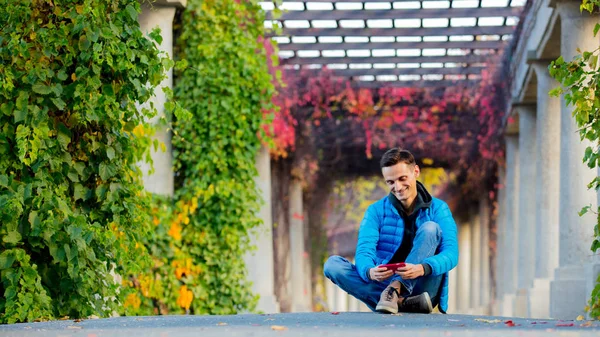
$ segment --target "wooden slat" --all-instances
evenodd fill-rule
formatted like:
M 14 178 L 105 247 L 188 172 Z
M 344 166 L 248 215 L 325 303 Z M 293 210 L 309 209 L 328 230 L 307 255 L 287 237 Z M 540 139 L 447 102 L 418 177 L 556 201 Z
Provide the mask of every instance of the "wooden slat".
M 382 69 L 339 69 L 333 70 L 334 74 L 338 76 L 350 77 L 365 76 L 370 75 L 374 76 L 391 75 L 463 75 L 480 74 L 483 67 L 457 67 L 455 68 L 404 68 Z
M 290 50 L 294 51 L 301 50 L 357 50 L 380 49 L 393 49 L 416 48 L 445 48 L 468 49 L 501 49 L 506 45 L 506 41 L 452 41 L 448 42 L 394 42 L 390 43 L 384 42 L 358 43 L 296 43 L 278 44 L 279 50 Z
M 352 87 L 357 88 L 376 88 L 389 87 L 412 88 L 439 87 L 466 86 L 471 86 L 480 82 L 477 80 L 459 80 L 455 81 L 445 80 L 436 81 L 426 80 L 419 81 L 353 81 L 351 84 Z
M 488 17 L 497 17 L 514 16 L 520 14 L 521 8 L 511 7 L 492 8 L 487 7 L 485 8 L 444 8 L 414 9 L 397 9 L 375 10 L 317 10 L 295 11 L 287 11 L 275 19 L 280 21 L 293 20 L 355 20 L 386 19 L 410 19 L 443 18 Z M 272 12 L 268 12 L 266 17 L 268 20 L 272 19 Z
M 464 35 L 503 35 L 513 33 L 515 27 L 509 26 L 491 26 L 478 27 L 456 27 L 416 28 L 283 28 L 281 34 L 267 34 L 271 36 L 441 36 Z
M 345 64 L 386 63 L 447 63 L 474 63 L 485 62 L 490 56 L 467 55 L 465 56 L 422 56 L 388 57 L 327 57 L 301 58 L 295 57 L 281 60 L 281 65 L 306 64 Z

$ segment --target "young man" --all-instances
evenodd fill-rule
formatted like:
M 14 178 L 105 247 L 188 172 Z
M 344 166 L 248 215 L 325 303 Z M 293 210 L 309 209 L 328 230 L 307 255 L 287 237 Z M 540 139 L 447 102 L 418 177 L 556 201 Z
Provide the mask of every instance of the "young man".
M 445 202 L 431 196 L 422 184 L 416 180 L 421 172 L 412 154 L 408 151 L 395 148 L 387 151 L 383 156 L 380 163 L 384 179 L 390 190 L 389 195 L 369 206 L 359 229 L 355 258 L 356 266 L 341 256 L 331 256 L 324 265 L 324 275 L 341 288 L 366 304 L 371 310 L 386 313 L 409 312 L 430 313 L 437 304 L 441 312 L 445 313 L 447 309 L 448 289 L 448 278 L 447 273 L 457 265 L 458 257 L 457 228 L 450 210 Z M 377 267 L 383 264 L 397 263 L 405 261 L 405 266 L 395 271 Z

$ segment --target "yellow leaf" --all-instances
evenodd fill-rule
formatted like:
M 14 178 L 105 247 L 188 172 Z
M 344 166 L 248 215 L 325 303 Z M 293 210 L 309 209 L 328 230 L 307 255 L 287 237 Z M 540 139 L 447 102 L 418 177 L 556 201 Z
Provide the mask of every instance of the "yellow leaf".
M 161 147 L 162 152 L 166 152 L 167 148 L 166 150 L 166 146 L 165 143 L 161 142 L 160 145 L 160 149 Z
M 76 74 L 74 73 L 72 73 L 71 77 L 72 81 L 76 81 L 77 79 Z
M 582 315 L 578 315 L 580 316 L 577 316 L 576 320 L 578 321 L 582 321 L 585 320 L 584 316 Z
M 76 11 L 78 14 L 82 14 L 83 12 L 83 5 L 77 5 L 76 7 Z
M 270 327 L 272 328 L 270 329 L 277 331 L 282 331 L 287 330 L 287 327 L 283 326 L 274 325 Z
M 31 40 L 35 40 L 36 36 L 36 34 L 33 30 L 30 34 L 30 38 Z
M 227 324 L 228 323 L 220 322 L 216 325 L 221 326 L 226 326 Z

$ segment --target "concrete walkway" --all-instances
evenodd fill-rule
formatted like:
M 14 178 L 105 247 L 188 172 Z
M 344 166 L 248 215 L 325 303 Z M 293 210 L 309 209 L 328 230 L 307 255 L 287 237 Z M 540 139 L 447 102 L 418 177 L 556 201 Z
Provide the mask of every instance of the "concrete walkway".
M 53 336 L 83 336 L 87 337 L 120 336 L 126 337 L 139 336 L 173 337 L 186 336 L 218 337 L 237 336 L 278 336 L 282 337 L 311 336 L 338 336 L 342 337 L 371 336 L 379 332 L 389 335 L 401 333 L 407 336 L 536 336 L 600 336 L 600 321 L 573 321 L 513 319 L 484 316 L 450 315 L 433 314 L 429 315 L 408 314 L 396 315 L 383 315 L 372 313 L 357 312 L 348 313 L 309 313 L 258 315 L 253 314 L 225 316 L 167 316 L 145 317 L 123 317 L 106 319 L 86 320 L 76 322 L 72 320 L 6 325 L 0 326 L 0 336 L 25 336 L 30 337 Z

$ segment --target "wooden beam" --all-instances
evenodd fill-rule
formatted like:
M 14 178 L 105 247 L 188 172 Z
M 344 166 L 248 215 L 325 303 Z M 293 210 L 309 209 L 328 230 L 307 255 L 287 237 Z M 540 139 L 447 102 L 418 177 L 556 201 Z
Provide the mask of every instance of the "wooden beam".
M 446 27 L 424 28 L 283 28 L 281 34 L 268 34 L 268 36 L 441 36 L 464 35 L 499 35 L 512 34 L 515 28 L 511 26 L 478 26 L 476 27 Z
M 294 43 L 278 44 L 278 50 L 290 50 L 294 51 L 303 50 L 350 50 L 385 49 L 425 48 L 445 48 L 468 49 L 501 49 L 505 47 L 507 42 L 501 41 L 460 41 L 438 42 L 393 42 L 389 43 L 385 42 L 355 43 Z
M 455 81 L 445 80 L 436 81 L 426 80 L 422 80 L 420 81 L 354 81 L 350 84 L 354 88 L 372 88 L 374 89 L 387 87 L 402 88 L 428 88 L 433 87 L 438 88 L 460 86 L 471 86 L 476 84 L 480 82 L 479 80 L 459 80 Z
M 391 75 L 463 75 L 480 74 L 483 67 L 456 67 L 454 68 L 403 68 L 381 69 L 337 69 L 333 70 L 334 74 L 338 76 L 351 77 L 363 76 L 370 75 L 374 76 Z
M 463 56 L 416 56 L 394 57 L 327 57 L 301 58 L 295 57 L 281 60 L 281 65 L 288 65 L 299 64 L 303 65 L 312 64 L 349 64 L 382 63 L 449 63 L 475 63 L 486 62 L 490 56 L 468 55 Z
M 517 16 L 521 12 L 522 8 L 512 7 L 486 7 L 484 8 L 445 8 L 413 9 L 397 9 L 375 10 L 320 10 L 288 11 L 274 19 L 279 21 L 294 20 L 368 20 L 375 19 L 379 20 L 384 19 L 414 19 L 437 18 L 451 18 Z M 271 11 L 265 14 L 268 21 L 274 18 Z

